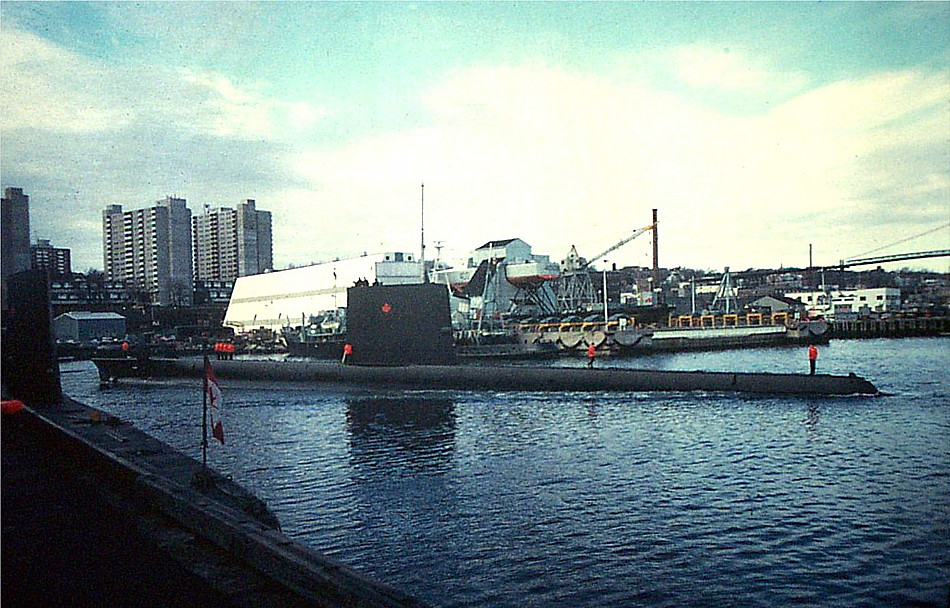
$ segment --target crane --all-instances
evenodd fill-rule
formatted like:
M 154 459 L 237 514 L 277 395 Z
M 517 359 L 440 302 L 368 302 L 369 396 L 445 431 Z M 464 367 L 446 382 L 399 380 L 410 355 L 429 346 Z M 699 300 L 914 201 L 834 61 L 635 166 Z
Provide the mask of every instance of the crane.
M 595 260 L 601 259 L 644 233 L 654 229 L 657 225 L 654 223 L 638 229 L 601 253 L 591 258 L 584 266 L 585 267 Z
M 561 264 L 561 275 L 558 282 L 557 297 L 559 309 L 564 312 L 585 309 L 590 309 L 594 301 L 593 289 L 587 269 L 593 261 L 600 259 L 618 249 L 643 234 L 656 228 L 656 221 L 636 230 L 602 252 L 588 260 L 579 256 L 574 245 Z

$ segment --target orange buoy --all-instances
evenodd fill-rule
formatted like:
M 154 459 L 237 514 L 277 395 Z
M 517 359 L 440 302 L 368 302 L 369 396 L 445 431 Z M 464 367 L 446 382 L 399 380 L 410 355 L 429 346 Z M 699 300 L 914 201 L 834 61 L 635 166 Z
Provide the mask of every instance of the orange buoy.
M 22 401 L 18 400 L 2 400 L 2 415 L 11 415 L 17 413 L 23 409 L 24 409 L 24 405 Z

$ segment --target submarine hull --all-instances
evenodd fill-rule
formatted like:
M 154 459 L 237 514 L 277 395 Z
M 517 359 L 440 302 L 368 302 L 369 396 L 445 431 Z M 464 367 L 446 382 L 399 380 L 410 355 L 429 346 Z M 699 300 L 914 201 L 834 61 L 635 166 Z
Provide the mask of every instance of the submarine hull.
M 388 388 L 443 389 L 496 391 L 699 391 L 802 395 L 878 394 L 878 390 L 870 381 L 858 376 L 726 372 L 567 368 L 533 366 L 419 365 L 395 365 L 381 366 L 343 365 L 338 362 L 318 361 L 232 360 L 213 362 L 217 378 L 318 383 L 336 383 Z M 94 359 L 103 380 L 131 377 L 201 377 L 204 363 L 198 358 L 181 359 L 151 359 L 147 363 L 128 359 Z

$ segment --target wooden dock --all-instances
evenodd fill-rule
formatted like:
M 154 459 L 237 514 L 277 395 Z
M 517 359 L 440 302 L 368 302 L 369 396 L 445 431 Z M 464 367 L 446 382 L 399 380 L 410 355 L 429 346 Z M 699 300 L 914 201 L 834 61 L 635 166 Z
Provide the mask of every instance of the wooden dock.
M 940 336 L 950 336 L 950 317 L 922 317 L 908 318 L 893 317 L 889 318 L 874 318 L 850 320 L 836 320 L 831 323 L 831 337 L 839 339 L 850 338 L 890 338 Z

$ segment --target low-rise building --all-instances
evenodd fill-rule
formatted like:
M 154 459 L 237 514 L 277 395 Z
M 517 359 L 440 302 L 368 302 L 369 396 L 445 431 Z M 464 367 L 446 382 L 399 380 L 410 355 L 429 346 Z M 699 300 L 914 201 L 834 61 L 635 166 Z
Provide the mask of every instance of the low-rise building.
M 764 313 L 787 312 L 792 313 L 797 311 L 803 307 L 803 303 L 795 298 L 776 295 L 766 295 L 753 300 L 746 305 L 751 311 Z
M 94 312 L 74 311 L 57 316 L 53 321 L 53 332 L 56 339 L 62 341 L 70 341 L 82 343 L 88 343 L 93 340 L 101 340 L 105 338 L 120 338 L 126 335 L 126 319 L 120 314 L 109 312 Z
M 204 280 L 196 280 L 194 283 L 194 306 L 215 305 L 228 305 L 234 286 L 234 281 Z
M 874 313 L 891 313 L 901 311 L 901 293 L 899 289 L 891 287 L 845 290 L 834 288 L 816 291 L 794 292 L 786 292 L 785 297 L 795 299 L 803 303 L 810 317 L 820 316 L 828 319 L 833 319 L 837 316 L 846 315 L 853 315 L 864 316 Z
M 123 281 L 93 281 L 82 275 L 75 275 L 68 279 L 54 279 L 50 284 L 50 300 L 54 311 L 66 311 L 78 308 L 118 308 L 133 304 L 132 295 Z
M 781 290 L 785 291 L 794 290 L 802 290 L 804 286 L 802 274 L 790 272 L 776 272 L 765 277 L 765 282 L 766 286 L 774 290 Z

